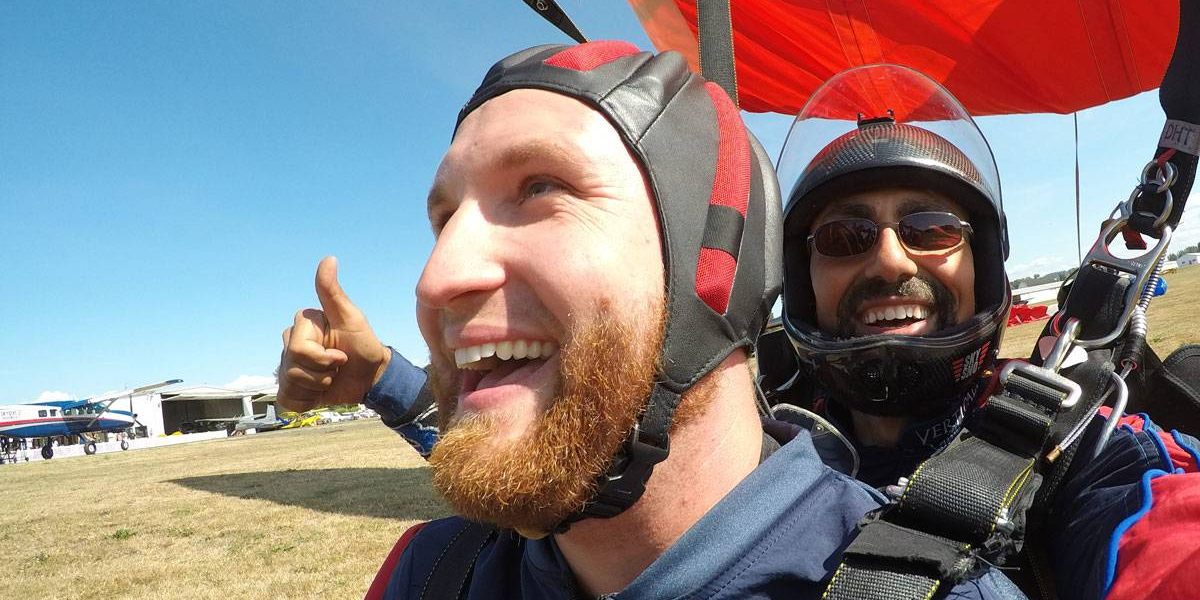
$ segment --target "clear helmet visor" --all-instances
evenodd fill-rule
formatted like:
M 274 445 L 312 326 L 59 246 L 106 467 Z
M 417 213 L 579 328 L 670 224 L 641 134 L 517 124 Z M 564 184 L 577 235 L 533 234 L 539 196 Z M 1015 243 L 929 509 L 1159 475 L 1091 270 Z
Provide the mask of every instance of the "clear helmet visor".
M 782 191 L 790 198 L 803 178 L 813 176 L 811 168 L 831 144 L 872 123 L 887 122 L 919 128 L 939 136 L 960 152 L 974 168 L 980 181 L 974 182 L 999 207 L 1001 198 L 999 177 L 992 152 L 986 140 L 964 107 L 941 85 L 916 70 L 894 64 L 876 64 L 853 68 L 831 78 L 812 95 L 792 124 L 779 158 L 777 168 Z

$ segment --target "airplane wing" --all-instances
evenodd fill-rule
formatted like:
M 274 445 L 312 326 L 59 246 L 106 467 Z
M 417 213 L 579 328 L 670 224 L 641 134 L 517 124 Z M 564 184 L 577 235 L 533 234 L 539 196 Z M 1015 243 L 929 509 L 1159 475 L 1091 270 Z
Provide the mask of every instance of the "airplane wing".
M 145 394 L 154 390 L 178 383 L 183 381 L 180 379 L 172 379 L 160 382 L 107 394 L 87 399 L 84 403 L 93 404 L 102 404 L 101 409 L 97 412 L 95 417 L 85 426 L 85 430 L 91 428 L 105 413 L 114 402 L 120 399 L 128 397 L 132 400 L 132 396 Z
M 141 395 L 151 391 L 182 382 L 182 379 L 173 379 L 141 386 L 117 392 L 105 394 L 87 399 L 88 403 L 106 403 L 111 404 L 113 401 L 130 396 Z

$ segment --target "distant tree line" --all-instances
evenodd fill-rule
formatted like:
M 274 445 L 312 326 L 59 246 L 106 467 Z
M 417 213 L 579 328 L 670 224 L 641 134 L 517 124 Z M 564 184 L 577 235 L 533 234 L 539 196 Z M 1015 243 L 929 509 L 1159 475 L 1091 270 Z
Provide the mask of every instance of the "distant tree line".
M 1073 268 L 1046 274 L 1035 274 L 1031 276 L 1016 279 L 1011 281 L 1011 286 L 1013 290 L 1049 283 L 1062 281 L 1075 269 Z
M 1167 260 L 1177 260 L 1179 256 L 1189 253 L 1200 252 L 1200 242 L 1198 244 L 1185 248 L 1177 252 L 1170 253 Z

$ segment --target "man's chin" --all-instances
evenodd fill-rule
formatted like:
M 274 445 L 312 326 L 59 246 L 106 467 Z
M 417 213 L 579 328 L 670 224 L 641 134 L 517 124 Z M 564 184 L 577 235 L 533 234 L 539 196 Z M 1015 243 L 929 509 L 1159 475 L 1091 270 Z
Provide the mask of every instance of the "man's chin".
M 485 447 L 492 452 L 507 449 L 524 437 L 528 427 L 527 419 L 521 419 L 516 415 L 510 414 L 503 411 L 493 411 L 486 413 L 462 410 L 460 406 L 447 428 L 441 433 L 442 437 L 453 434 L 457 431 L 472 430 L 476 431 L 475 438 L 480 446 Z

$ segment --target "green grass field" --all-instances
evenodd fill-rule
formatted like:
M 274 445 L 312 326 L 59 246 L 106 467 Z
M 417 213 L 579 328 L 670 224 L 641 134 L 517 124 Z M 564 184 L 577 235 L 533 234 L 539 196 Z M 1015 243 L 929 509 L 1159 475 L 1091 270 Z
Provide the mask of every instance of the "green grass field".
M 448 514 L 432 491 L 424 460 L 375 419 L 136 451 L 0 466 L 0 486 L 5 498 L 0 518 L 0 598 L 360 598 L 393 542 L 412 523 Z M 1180 344 L 1200 342 L 1193 315 L 1200 292 L 1200 266 L 1167 276 L 1170 293 L 1151 304 L 1150 343 L 1163 357 Z M 1002 355 L 1027 356 L 1043 322 L 1008 329 Z
M 410 524 L 448 514 L 432 489 L 423 459 L 377 420 L 366 420 L 150 449 L 0 466 L 0 486 L 6 498 L 0 516 L 0 598 L 361 598 L 388 549 Z

